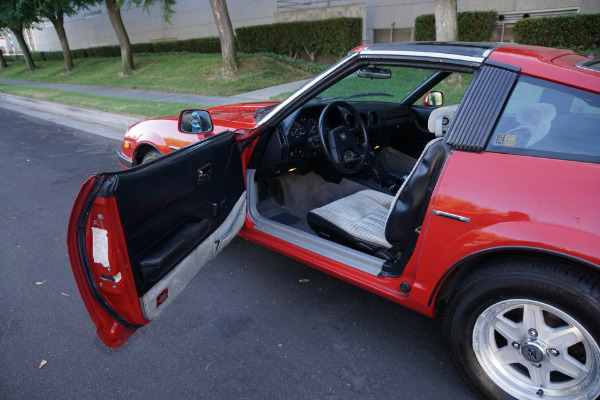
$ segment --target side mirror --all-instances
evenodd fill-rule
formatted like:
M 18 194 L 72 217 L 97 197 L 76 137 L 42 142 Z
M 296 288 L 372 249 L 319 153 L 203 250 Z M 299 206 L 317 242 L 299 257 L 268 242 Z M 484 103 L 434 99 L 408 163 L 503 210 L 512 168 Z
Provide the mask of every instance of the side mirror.
M 423 101 L 421 105 L 424 106 L 428 106 L 435 107 L 442 106 L 444 103 L 444 97 L 443 92 L 439 91 L 431 91 L 426 94 Z
M 208 132 L 212 131 L 213 127 L 212 121 L 209 112 L 205 110 L 184 110 L 180 113 L 179 120 L 179 130 L 184 133 L 201 133 Z
M 358 72 L 358 76 L 363 78 L 378 79 L 387 79 L 391 78 L 391 70 L 387 69 L 378 68 L 372 67 L 365 68 L 361 68 Z

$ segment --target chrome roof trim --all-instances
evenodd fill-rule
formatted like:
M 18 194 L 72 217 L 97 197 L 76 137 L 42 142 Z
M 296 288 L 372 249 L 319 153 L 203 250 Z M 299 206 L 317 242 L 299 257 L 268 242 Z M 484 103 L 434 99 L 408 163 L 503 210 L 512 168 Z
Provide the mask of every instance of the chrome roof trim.
M 374 50 L 365 49 L 365 50 L 360 51 L 360 55 L 364 55 L 375 56 L 379 55 L 382 56 L 398 56 L 426 58 L 446 59 L 478 63 L 482 63 L 486 57 L 480 57 L 466 56 L 449 53 L 424 52 L 420 51 L 396 51 Z M 486 54 L 486 56 L 490 53 Z

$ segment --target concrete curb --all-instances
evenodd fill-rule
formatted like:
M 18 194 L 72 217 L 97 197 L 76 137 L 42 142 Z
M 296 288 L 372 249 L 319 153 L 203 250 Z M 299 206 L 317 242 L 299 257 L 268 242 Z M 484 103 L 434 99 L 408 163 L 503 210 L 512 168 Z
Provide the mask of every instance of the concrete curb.
M 65 118 L 74 119 L 89 124 L 93 124 L 103 126 L 118 131 L 124 132 L 130 125 L 145 120 L 136 117 L 120 114 L 106 112 L 57 103 L 2 93 L 0 93 L 0 103 L 6 103 L 24 109 L 23 112 L 29 114 L 34 110 L 54 114 Z

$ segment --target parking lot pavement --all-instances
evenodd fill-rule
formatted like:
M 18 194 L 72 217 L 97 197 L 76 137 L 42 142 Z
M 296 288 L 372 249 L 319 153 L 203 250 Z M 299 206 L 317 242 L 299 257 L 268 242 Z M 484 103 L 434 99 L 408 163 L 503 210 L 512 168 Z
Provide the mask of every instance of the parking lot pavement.
M 0 271 L 0 396 L 1 400 L 74 399 L 270 399 L 432 399 L 463 400 L 475 398 L 454 368 L 443 346 L 438 322 L 247 241 L 237 238 L 191 282 L 187 289 L 160 318 L 138 331 L 121 349 L 109 349 L 102 345 L 80 298 L 69 265 L 65 241 L 69 213 L 79 187 L 93 172 L 121 170 L 116 157 L 119 141 L 48 121 L 35 115 L 13 112 L 0 106 L 0 177 Z

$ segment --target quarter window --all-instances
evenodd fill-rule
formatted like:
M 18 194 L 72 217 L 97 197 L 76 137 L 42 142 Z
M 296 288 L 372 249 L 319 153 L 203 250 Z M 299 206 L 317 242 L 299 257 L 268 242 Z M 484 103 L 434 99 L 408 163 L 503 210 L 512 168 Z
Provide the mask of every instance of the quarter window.
M 600 132 L 598 128 L 600 121 L 600 95 L 521 75 L 496 125 L 487 147 L 487 151 L 543 157 L 565 159 L 600 163 Z

